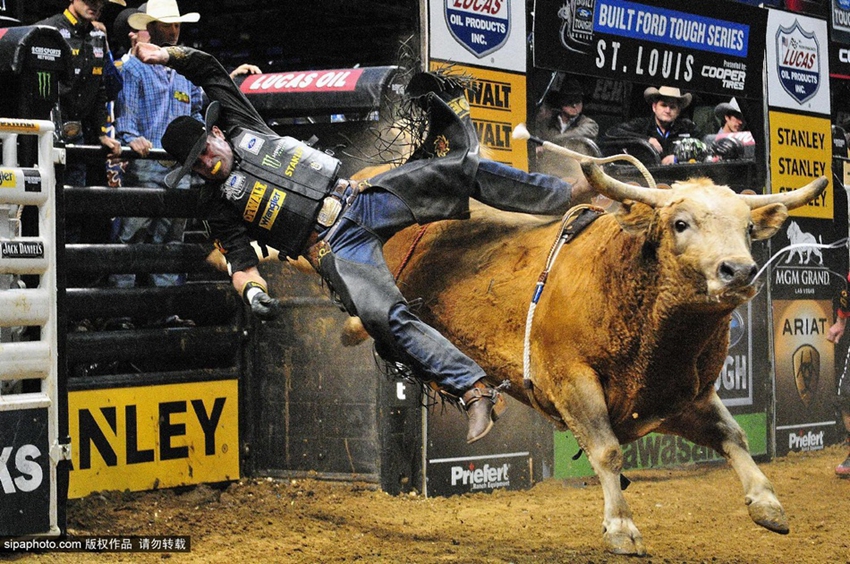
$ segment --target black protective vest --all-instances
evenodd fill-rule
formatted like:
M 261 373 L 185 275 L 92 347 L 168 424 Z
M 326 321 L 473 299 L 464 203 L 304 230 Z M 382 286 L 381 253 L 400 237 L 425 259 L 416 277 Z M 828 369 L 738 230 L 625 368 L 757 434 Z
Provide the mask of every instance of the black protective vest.
M 340 166 L 338 160 L 291 137 L 281 137 L 239 128 L 229 138 L 236 157 L 232 173 L 220 188 L 224 197 L 236 206 L 251 236 L 259 242 L 272 247 L 293 258 L 302 253 L 309 237 L 316 227 L 316 221 L 325 199 L 333 191 Z

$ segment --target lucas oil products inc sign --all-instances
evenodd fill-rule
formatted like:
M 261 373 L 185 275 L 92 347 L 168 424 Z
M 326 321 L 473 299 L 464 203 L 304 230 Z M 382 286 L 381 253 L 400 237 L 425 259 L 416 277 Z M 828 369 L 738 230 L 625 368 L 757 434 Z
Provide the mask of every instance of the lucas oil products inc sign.
M 524 0 L 428 0 L 429 54 L 430 58 L 481 67 L 524 73 L 526 69 L 526 16 Z
M 509 36 L 511 23 L 510 10 L 511 0 L 444 0 L 445 17 L 451 34 L 462 46 L 477 57 L 482 57 L 496 50 L 505 44 Z

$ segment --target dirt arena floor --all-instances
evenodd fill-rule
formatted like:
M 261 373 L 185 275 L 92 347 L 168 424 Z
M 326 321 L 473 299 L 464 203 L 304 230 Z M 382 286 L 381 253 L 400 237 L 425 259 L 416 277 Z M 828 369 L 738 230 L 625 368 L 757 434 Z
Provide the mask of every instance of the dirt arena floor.
M 75 562 L 304 563 L 370 562 L 405 563 L 609 563 L 802 564 L 850 564 L 850 480 L 836 479 L 832 469 L 847 453 L 843 448 L 831 447 L 816 453 L 794 454 L 760 466 L 775 486 L 789 518 L 791 533 L 781 537 L 751 523 L 744 505 L 741 485 L 727 465 L 700 466 L 695 468 L 628 472 L 633 481 L 626 493 L 649 554 L 641 559 L 607 554 L 601 543 L 602 492 L 595 478 L 586 482 L 549 479 L 530 490 L 426 499 L 418 495 L 390 496 L 369 485 L 333 483 L 310 480 L 245 480 L 216 489 L 204 485 L 184 491 L 169 490 L 140 493 L 101 493 L 68 503 L 68 524 L 72 535 L 191 535 L 191 553 L 178 554 L 70 554 L 50 553 L 1 556 L 0 560 L 31 562 Z

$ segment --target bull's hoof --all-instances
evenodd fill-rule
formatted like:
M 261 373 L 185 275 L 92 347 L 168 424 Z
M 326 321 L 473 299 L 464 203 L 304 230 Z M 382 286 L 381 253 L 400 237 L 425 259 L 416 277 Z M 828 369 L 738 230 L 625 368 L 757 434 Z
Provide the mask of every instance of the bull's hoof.
M 789 528 L 788 523 L 783 507 L 777 502 L 753 502 L 748 505 L 748 509 L 751 519 L 757 524 L 771 531 L 781 534 L 789 534 Z
M 606 546 L 606 550 L 614 554 L 626 555 L 645 556 L 646 552 L 643 542 L 641 534 L 630 521 L 627 525 L 623 525 L 617 531 L 606 527 L 603 533 L 603 540 Z

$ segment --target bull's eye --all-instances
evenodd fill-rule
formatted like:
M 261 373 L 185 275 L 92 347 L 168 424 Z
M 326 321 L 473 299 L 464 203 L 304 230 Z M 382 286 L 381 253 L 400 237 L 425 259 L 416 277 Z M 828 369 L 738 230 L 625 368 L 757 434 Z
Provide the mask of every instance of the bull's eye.
M 674 229 L 675 229 L 677 233 L 681 233 L 685 231 L 689 228 L 689 224 L 685 221 L 680 219 L 681 220 L 676 220 L 674 223 Z
M 752 236 L 755 230 L 755 228 L 754 223 L 750 222 L 747 227 L 747 232 L 750 237 Z

